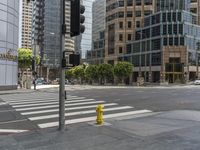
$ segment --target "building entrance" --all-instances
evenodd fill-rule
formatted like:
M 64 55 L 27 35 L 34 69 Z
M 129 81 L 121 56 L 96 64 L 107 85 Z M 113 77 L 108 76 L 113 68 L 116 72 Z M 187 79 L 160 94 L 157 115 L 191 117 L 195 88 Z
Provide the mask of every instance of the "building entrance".
M 170 83 L 182 83 L 184 78 L 182 73 L 179 73 L 175 72 L 177 73 L 166 73 L 166 78 L 164 79 Z
M 184 74 L 183 72 L 184 64 L 180 63 L 180 58 L 170 58 L 169 61 L 171 63 L 166 63 L 165 67 L 165 71 L 166 75 L 165 76 L 165 80 L 169 82 L 170 83 L 182 83 L 184 80 Z

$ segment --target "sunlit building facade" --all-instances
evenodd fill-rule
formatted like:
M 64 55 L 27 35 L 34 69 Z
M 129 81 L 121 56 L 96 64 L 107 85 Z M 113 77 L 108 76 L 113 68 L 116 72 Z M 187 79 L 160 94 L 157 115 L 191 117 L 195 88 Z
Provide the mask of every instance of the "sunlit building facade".
M 0 80 L 0 90 L 17 89 L 17 81 L 18 77 L 17 73 L 18 68 L 17 57 L 18 39 L 19 15 L 19 1 L 17 0 L 11 0 L 13 1 L 7 0 L 2 0 L 4 1 L 0 1 L 0 26 L 1 24 L 0 31 Z

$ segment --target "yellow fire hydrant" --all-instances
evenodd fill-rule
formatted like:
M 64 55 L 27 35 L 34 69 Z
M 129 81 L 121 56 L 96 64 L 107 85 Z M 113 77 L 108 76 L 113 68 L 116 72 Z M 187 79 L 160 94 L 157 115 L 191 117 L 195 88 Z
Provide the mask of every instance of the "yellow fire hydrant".
M 101 125 L 103 122 L 103 106 L 102 105 L 98 105 L 96 109 L 97 115 L 96 123 L 99 125 Z

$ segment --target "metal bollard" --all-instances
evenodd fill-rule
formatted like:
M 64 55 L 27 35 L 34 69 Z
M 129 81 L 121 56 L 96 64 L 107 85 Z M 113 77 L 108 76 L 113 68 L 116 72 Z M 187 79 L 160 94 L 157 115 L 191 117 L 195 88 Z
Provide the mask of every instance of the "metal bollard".
M 99 125 L 101 125 L 103 122 L 103 107 L 100 103 L 100 105 L 98 105 L 96 109 L 97 115 L 96 123 Z

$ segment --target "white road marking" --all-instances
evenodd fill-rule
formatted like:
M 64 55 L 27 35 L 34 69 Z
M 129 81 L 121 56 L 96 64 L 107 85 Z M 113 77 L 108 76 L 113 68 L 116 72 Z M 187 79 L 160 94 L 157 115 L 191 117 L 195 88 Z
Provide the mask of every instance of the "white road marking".
M 55 98 L 50 98 L 44 99 L 46 98 L 40 99 L 31 99 L 19 100 L 15 100 L 9 101 L 7 102 L 12 103 L 17 102 L 15 103 L 20 102 L 31 102 L 35 101 L 33 102 L 42 101 L 51 100 L 55 100 L 59 98 L 57 97 L 53 97 Z M 79 97 L 75 98 L 70 98 L 67 100 L 72 100 L 85 99 L 85 97 Z
M 35 117 L 33 117 L 27 118 L 32 121 L 46 119 L 55 118 L 59 116 L 58 114 L 54 114 L 52 115 L 47 115 Z M 87 111 L 82 111 L 69 113 L 65 113 L 65 116 L 68 116 L 81 115 L 95 113 L 97 112 L 94 110 L 89 110 Z M 104 112 L 107 112 L 117 110 L 130 109 L 134 107 L 128 106 L 124 106 L 122 107 L 108 108 L 104 109 Z
M 25 105 L 20 104 L 16 105 L 11 104 L 13 108 L 17 108 L 28 107 L 36 106 L 49 105 L 57 104 L 60 102 L 57 101 L 53 101 L 55 102 L 48 102 L 44 103 L 46 102 L 41 103 L 37 103 L 29 104 L 25 103 L 27 104 L 22 103 Z M 92 101 L 95 99 L 83 99 L 85 100 L 81 100 L 69 101 L 65 101 L 65 103 L 70 103 L 85 102 Z
M 33 110 L 41 109 L 50 108 L 54 108 L 60 106 L 58 105 L 51 105 L 49 106 L 41 106 L 37 107 L 23 108 L 16 109 L 16 111 L 20 111 Z M 79 105 L 94 104 L 103 103 L 106 101 L 95 101 L 93 102 L 89 102 L 77 103 L 69 104 L 65 104 L 65 106 L 74 106 Z
M 23 130 L 9 129 L 0 129 L 0 133 L 18 133 L 27 132 L 29 130 Z
M 4 105 L 8 105 L 8 103 L 6 102 L 0 102 L 0 106 Z
M 28 102 L 37 101 L 41 101 L 52 100 L 59 99 L 57 98 L 46 98 L 32 99 L 27 99 L 29 98 L 22 100 L 18 99 L 12 100 L 5 100 L 10 103 L 14 103 L 17 102 L 15 103 L 19 102 L 17 103 L 24 102 Z
M 147 110 L 137 110 L 139 111 L 134 111 L 119 113 L 104 115 L 104 119 L 107 119 L 112 118 L 125 116 L 132 115 L 140 114 L 145 113 L 149 113 L 153 111 Z M 65 123 L 66 124 L 80 123 L 83 122 L 95 121 L 96 117 L 97 116 L 92 116 L 94 117 L 89 117 L 76 119 L 66 120 Z M 52 122 L 48 123 L 39 124 L 37 125 L 41 128 L 46 128 L 51 127 L 58 126 L 58 122 Z
M 12 105 L 20 105 L 31 104 L 26 106 L 31 106 L 32 104 L 36 104 L 41 103 L 38 105 L 41 105 L 45 103 L 54 102 L 59 102 L 59 100 L 47 100 L 49 101 L 44 100 L 46 101 L 41 101 L 27 102 L 21 102 L 9 103 Z M 82 100 L 66 100 L 67 103 L 72 103 L 75 102 L 73 103 L 78 102 L 91 101 L 95 99 L 84 99 Z
M 26 112 L 20 113 L 23 115 L 28 115 L 39 114 L 53 112 L 57 112 L 60 110 L 56 109 L 52 109 L 48 110 L 44 110 L 38 111 Z M 68 107 L 70 108 L 66 107 L 66 110 L 73 110 L 84 109 L 91 108 L 95 108 L 98 106 L 96 105 L 88 105 L 90 106 L 87 106 L 73 107 L 72 108 Z M 114 106 L 119 104 L 116 103 L 110 103 L 106 104 L 102 104 L 105 106 Z

